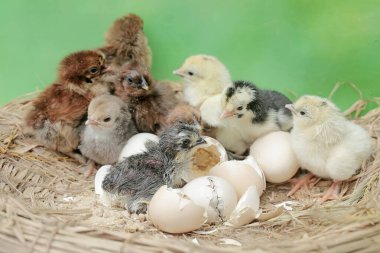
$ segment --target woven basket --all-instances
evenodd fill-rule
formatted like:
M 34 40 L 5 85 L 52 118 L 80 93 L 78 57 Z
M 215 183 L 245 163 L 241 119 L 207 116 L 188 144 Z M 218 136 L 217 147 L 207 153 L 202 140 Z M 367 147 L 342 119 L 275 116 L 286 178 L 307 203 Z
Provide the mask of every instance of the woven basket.
M 28 99 L 13 102 L 0 109 L 0 234 L 0 252 L 79 252 L 83 253 L 94 252 L 322 252 L 380 252 L 380 186 L 379 182 L 380 154 L 380 108 L 375 109 L 355 121 L 370 131 L 376 150 L 370 159 L 363 164 L 361 171 L 342 186 L 343 195 L 340 200 L 319 204 L 316 200 L 330 185 L 331 181 L 320 180 L 311 190 L 304 189 L 298 192 L 291 198 L 286 197 L 286 192 L 291 188 L 289 184 L 276 185 L 270 184 L 261 199 L 261 206 L 266 214 L 260 220 L 240 228 L 234 228 L 222 225 L 204 227 L 199 231 L 181 235 L 172 235 L 161 232 L 142 216 L 129 215 L 124 209 L 108 209 L 99 204 L 94 195 L 93 178 L 86 178 L 83 174 L 84 168 L 68 158 L 35 145 L 33 141 L 24 137 L 21 130 L 22 118 L 30 103 Z M 279 208 L 275 205 L 285 202 L 289 208 Z

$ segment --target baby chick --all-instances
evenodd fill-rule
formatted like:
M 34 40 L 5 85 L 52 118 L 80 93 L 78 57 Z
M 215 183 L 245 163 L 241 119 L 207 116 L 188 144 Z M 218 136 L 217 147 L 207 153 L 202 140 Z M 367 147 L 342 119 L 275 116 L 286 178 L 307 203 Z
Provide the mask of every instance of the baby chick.
M 139 132 L 144 132 L 157 133 L 165 129 L 177 120 L 187 122 L 192 121 L 193 117 L 191 114 L 191 120 L 188 119 L 189 114 L 184 114 L 180 115 L 176 112 L 170 113 L 179 103 L 176 98 L 175 92 L 169 84 L 162 82 L 157 82 L 152 79 L 147 71 L 136 69 L 131 69 L 128 67 L 122 73 L 121 81 L 119 85 L 116 85 L 116 94 L 129 104 L 131 109 L 132 115 L 136 123 L 137 128 Z M 189 113 L 191 108 L 188 105 Z M 182 108 L 178 108 L 176 111 L 180 110 Z
M 184 97 L 186 102 L 195 107 L 199 108 L 206 99 L 223 91 L 225 87 L 232 85 L 230 74 L 226 67 L 215 57 L 206 55 L 195 55 L 186 59 L 182 66 L 173 72 L 174 74 L 183 78 L 184 86 Z
M 132 213 L 141 213 L 146 212 L 147 204 L 158 188 L 165 184 L 169 187 L 175 188 L 183 186 L 182 174 L 190 169 L 192 149 L 197 146 L 206 142 L 201 138 L 198 126 L 184 123 L 177 123 L 160 134 L 159 142 L 148 141 L 146 145 L 147 151 L 143 153 L 131 156 L 116 164 L 105 177 L 102 186 L 105 191 L 121 196 L 126 198 L 128 211 Z
M 143 31 L 143 20 L 138 16 L 134 14 L 130 14 L 121 18 L 117 19 L 109 29 L 106 35 L 104 47 L 100 49 L 105 53 L 109 62 L 116 66 L 122 66 L 123 64 L 133 62 L 139 66 L 150 69 L 151 65 L 151 49 L 149 48 L 148 41 Z
M 333 183 L 330 188 L 322 198 L 322 202 L 331 198 L 335 198 L 334 193 L 338 185 L 341 181 L 349 179 L 360 167 L 363 162 L 368 159 L 372 152 L 371 139 L 368 133 L 361 127 L 346 119 L 339 109 L 331 102 L 326 99 L 315 96 L 303 96 L 297 100 L 294 104 L 285 106 L 293 113 L 293 119 L 294 125 L 291 134 L 292 145 L 299 162 L 302 168 L 306 169 L 318 177 L 333 179 Z M 289 196 L 299 189 L 305 183 L 313 176 L 310 174 L 305 177 L 289 192 Z
M 26 131 L 32 134 L 43 145 L 49 148 L 63 153 L 83 163 L 85 162 L 84 158 L 74 151 L 78 148 L 79 140 L 80 127 L 84 118 L 91 99 L 97 95 L 107 93 L 113 90 L 113 83 L 108 80 L 107 68 L 104 55 L 96 51 L 81 51 L 69 55 L 61 61 L 58 71 L 58 77 L 56 82 L 48 87 L 35 98 L 32 104 L 32 108 L 27 114 L 25 119 Z
M 227 87 L 220 97 L 213 97 L 214 105 L 201 106 L 201 111 L 202 119 L 210 125 L 218 128 L 216 138 L 229 150 L 239 155 L 243 154 L 257 138 L 270 132 L 279 130 L 288 131 L 292 125 L 292 115 L 284 106 L 291 102 L 288 98 L 279 92 L 260 89 L 250 82 L 242 81 L 235 81 L 231 87 Z M 214 113 L 210 111 L 210 108 L 217 108 Z M 218 115 L 211 115 L 216 113 Z
M 88 109 L 88 119 L 86 122 L 86 126 L 81 136 L 81 142 L 79 149 L 84 156 L 101 165 L 113 164 L 117 162 L 121 151 L 130 137 L 137 133 L 137 130 L 131 117 L 128 106 L 118 97 L 106 94 L 94 98 L 91 102 Z

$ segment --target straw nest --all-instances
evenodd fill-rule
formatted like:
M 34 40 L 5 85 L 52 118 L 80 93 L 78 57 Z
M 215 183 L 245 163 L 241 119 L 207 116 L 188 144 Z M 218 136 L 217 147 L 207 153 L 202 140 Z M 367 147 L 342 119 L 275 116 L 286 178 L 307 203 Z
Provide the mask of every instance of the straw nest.
M 125 210 L 105 208 L 98 203 L 94 195 L 93 178 L 86 178 L 83 174 L 84 168 L 68 158 L 35 145 L 32 141 L 24 137 L 21 130 L 22 117 L 29 104 L 29 99 L 13 102 L 0 109 L 0 193 L 0 252 L 156 252 L 346 252 L 380 252 L 380 186 L 379 182 L 380 160 L 380 108 L 374 109 L 362 117 L 355 120 L 371 133 L 376 150 L 370 159 L 363 164 L 361 171 L 342 187 L 343 195 L 340 200 L 320 204 L 315 200 L 330 185 L 330 181 L 321 180 L 311 190 L 303 189 L 290 198 L 286 197 L 286 193 L 290 188 L 290 184 L 274 185 L 270 184 L 261 199 L 261 206 L 267 214 L 251 224 L 240 228 L 233 228 L 225 226 L 203 227 L 201 231 L 180 235 L 171 235 L 160 232 L 143 216 L 130 215 Z M 363 108 L 363 103 L 357 103 L 351 111 L 355 112 Z M 285 208 L 276 206 L 284 202 Z

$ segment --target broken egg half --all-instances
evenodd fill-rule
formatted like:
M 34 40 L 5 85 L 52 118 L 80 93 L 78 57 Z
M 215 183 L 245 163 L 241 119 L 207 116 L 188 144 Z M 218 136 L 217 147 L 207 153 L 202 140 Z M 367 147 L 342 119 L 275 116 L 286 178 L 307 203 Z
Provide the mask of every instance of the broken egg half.
M 294 176 L 297 172 L 299 168 L 299 165 L 294 152 L 291 144 L 290 133 L 281 131 L 277 131 L 268 134 L 258 139 L 254 142 L 250 148 L 250 154 L 257 162 L 260 167 L 263 171 L 265 175 L 266 181 L 273 183 L 281 183 L 285 182 Z
M 225 180 L 219 177 L 211 176 L 203 176 L 195 179 L 185 185 L 182 189 L 185 194 L 196 204 L 206 209 L 207 215 L 207 223 L 211 224 L 223 222 L 229 219 L 231 214 L 235 208 L 237 203 L 237 196 L 235 190 L 232 185 Z
M 124 147 L 121 152 L 118 160 L 119 162 L 123 160 L 124 158 L 137 154 L 142 153 L 146 151 L 146 149 L 145 145 L 146 141 L 150 140 L 158 143 L 160 138 L 156 135 L 149 133 L 139 133 L 135 135 L 134 135 L 129 139 Z
M 150 221 L 158 228 L 163 231 L 170 233 L 186 233 L 200 228 L 206 221 L 206 215 L 205 208 L 197 204 L 192 200 L 180 189 L 171 189 L 164 185 L 155 193 L 150 202 L 148 208 L 148 216 Z
M 215 139 L 207 136 L 202 136 L 206 143 L 194 148 L 192 152 L 192 164 L 191 169 L 183 172 L 182 179 L 186 182 L 190 182 L 191 180 L 199 177 L 208 175 L 211 168 L 220 163 L 228 160 L 228 156 L 226 151 L 222 144 Z
M 240 199 L 250 186 L 255 186 L 259 196 L 261 196 L 266 187 L 265 177 L 264 174 L 256 162 L 252 157 L 248 156 L 245 160 L 241 161 L 234 160 L 228 161 L 223 162 L 217 165 L 210 170 L 210 175 L 220 177 L 224 179 L 230 183 L 234 187 L 239 199 Z

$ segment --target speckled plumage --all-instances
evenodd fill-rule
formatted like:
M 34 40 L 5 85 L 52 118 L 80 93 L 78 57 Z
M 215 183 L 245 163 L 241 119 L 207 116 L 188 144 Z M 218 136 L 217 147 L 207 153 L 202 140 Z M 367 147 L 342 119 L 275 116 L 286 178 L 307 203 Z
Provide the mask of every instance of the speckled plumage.
M 127 207 L 130 212 L 146 212 L 147 204 L 158 188 L 165 184 L 174 188 L 183 186 L 183 182 L 181 177 L 181 173 L 189 168 L 191 157 L 191 150 L 196 146 L 205 142 L 201 137 L 199 133 L 199 126 L 182 123 L 178 123 L 161 133 L 159 143 L 148 141 L 146 145 L 147 151 L 143 153 L 134 155 L 123 160 L 112 167 L 110 172 L 104 179 L 102 186 L 105 191 L 125 197 L 127 202 Z

